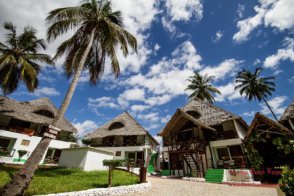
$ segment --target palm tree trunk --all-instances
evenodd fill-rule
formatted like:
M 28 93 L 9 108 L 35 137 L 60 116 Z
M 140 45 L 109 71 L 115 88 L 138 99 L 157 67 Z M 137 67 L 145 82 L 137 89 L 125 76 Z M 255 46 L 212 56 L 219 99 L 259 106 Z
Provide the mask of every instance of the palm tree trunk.
M 25 190 L 28 188 L 29 184 L 33 177 L 34 173 L 43 157 L 43 156 L 47 149 L 51 141 L 51 138 L 43 138 L 37 146 L 20 171 L 16 173 L 11 181 L 7 184 L 5 186 L 2 191 L 2 196 L 13 196 L 24 195 Z M 88 45 L 87 46 L 72 80 L 72 81 L 65 97 L 59 110 L 52 123 L 53 126 L 57 126 L 58 122 L 61 120 L 69 105 L 75 90 L 77 84 L 83 69 L 86 59 L 88 55 L 94 39 L 94 35 L 95 29 L 94 29 L 91 34 Z
M 262 96 L 263 101 L 264 101 L 271 112 L 277 122 L 278 122 L 278 120 L 276 116 L 268 103 L 266 99 Z

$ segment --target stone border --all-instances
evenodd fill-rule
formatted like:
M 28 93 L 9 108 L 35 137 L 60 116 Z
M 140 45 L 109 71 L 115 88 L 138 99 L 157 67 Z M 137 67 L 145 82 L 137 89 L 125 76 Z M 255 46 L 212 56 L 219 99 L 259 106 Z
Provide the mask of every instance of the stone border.
M 89 195 L 93 196 L 118 195 L 132 193 L 139 192 L 143 192 L 149 190 L 151 187 L 151 183 L 149 182 L 145 183 L 123 186 L 107 188 L 99 188 L 86 190 L 73 192 L 60 193 L 54 194 L 48 194 L 48 196 L 91 196 Z
M 199 182 L 203 182 L 207 181 L 203 178 L 189 177 L 183 177 L 182 179 L 186 181 L 190 181 Z

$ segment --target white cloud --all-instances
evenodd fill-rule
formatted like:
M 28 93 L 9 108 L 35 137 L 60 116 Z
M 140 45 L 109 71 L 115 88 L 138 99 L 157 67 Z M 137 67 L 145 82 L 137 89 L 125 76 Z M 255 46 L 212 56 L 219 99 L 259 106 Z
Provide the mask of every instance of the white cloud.
M 282 31 L 287 29 L 291 31 L 294 27 L 294 5 L 293 0 L 259 0 L 259 5 L 255 6 L 254 8 L 256 15 L 243 20 L 238 21 L 237 26 L 239 30 L 233 37 L 233 40 L 237 42 L 242 42 L 247 40 L 251 32 L 259 26 L 263 24 L 266 27 L 270 26 Z
M 158 105 L 162 105 L 170 101 L 172 97 L 172 96 L 166 94 L 166 95 L 159 96 L 147 97 L 149 98 L 145 100 L 145 104 L 146 103 L 152 106 Z
M 119 96 L 117 100 L 119 104 L 123 107 L 125 107 L 129 106 L 129 101 L 143 101 L 145 98 L 145 91 L 142 89 L 137 88 L 135 89 L 130 89 L 125 91 L 121 94 Z
M 176 35 L 178 36 L 176 37 L 181 37 L 185 35 L 185 33 L 181 33 L 179 29 L 177 29 L 174 23 L 174 22 L 179 21 L 189 22 L 190 20 L 199 21 L 202 19 L 203 13 L 203 6 L 201 0 L 196 0 L 192 1 L 188 0 L 180 0 L 182 1 L 174 0 L 166 0 L 165 3 L 166 10 L 167 14 L 161 18 L 161 22 L 163 27 L 168 31 L 170 32 L 172 37 Z
M 248 111 L 250 112 L 245 112 L 241 115 L 248 117 L 253 117 L 255 115 L 256 111 Z
M 97 99 L 89 98 L 88 101 L 88 106 L 91 108 L 97 108 L 104 107 L 116 109 L 120 107 L 115 103 L 115 99 L 110 97 L 102 96 L 104 97 L 96 98 Z
M 57 96 L 61 94 L 54 88 L 50 87 L 42 87 L 37 89 L 36 89 L 33 94 L 34 95 L 39 97 L 44 96 Z
M 229 76 L 233 76 L 241 63 L 243 63 L 243 61 L 232 59 L 227 59 L 219 64 L 219 65 L 213 67 L 209 66 L 207 66 L 199 72 L 203 75 L 206 74 L 210 76 L 214 76 L 215 78 L 215 80 L 221 80 L 226 78 Z
M 294 82 L 294 76 L 293 76 L 288 79 L 289 83 L 293 84 Z
M 282 115 L 284 112 L 286 108 L 284 105 L 283 107 L 283 105 L 287 98 L 286 96 L 278 96 L 268 101 L 268 103 L 272 109 L 274 113 L 278 116 Z M 265 103 L 262 103 L 260 104 L 261 108 L 261 113 L 262 113 L 266 115 L 271 115 L 271 113 L 269 109 L 268 108 Z
M 150 106 L 146 105 L 132 105 L 131 108 L 132 111 L 139 112 L 146 110 L 150 108 Z
M 161 123 L 166 123 L 171 119 L 171 115 L 167 114 L 169 115 L 164 116 L 166 117 L 161 118 Z
M 261 63 L 261 60 L 259 59 L 255 59 L 255 61 L 253 63 L 254 67 L 255 66 Z
M 201 20 L 202 18 L 203 12 L 203 8 L 201 0 L 196 0 L 192 1 L 188 0 L 180 0 L 182 1 L 174 0 L 166 0 L 165 7 L 166 5 L 168 15 L 171 19 L 173 21 L 189 21 L 193 16 L 195 19 L 196 20 Z
M 78 131 L 78 137 L 81 137 L 90 132 L 93 131 L 98 128 L 98 126 L 94 121 L 90 120 L 86 120 L 83 122 L 78 122 L 73 124 L 76 128 Z
M 239 30 L 238 32 L 234 34 L 233 39 L 234 41 L 238 42 L 242 42 L 247 40 L 250 33 L 258 26 L 262 24 L 265 11 L 264 9 L 257 6 L 254 7 L 254 8 L 257 14 L 255 16 L 239 21 L 238 20 L 237 26 Z
M 212 39 L 213 42 L 216 43 L 220 41 L 224 34 L 223 32 L 219 30 L 220 31 L 217 31 L 215 35 Z
M 292 62 L 294 62 L 294 39 L 292 38 L 286 37 L 284 41 L 284 48 L 280 49 L 277 50 L 276 54 L 271 55 L 266 58 L 263 64 L 264 67 L 266 68 L 270 68 L 274 69 L 277 68 L 277 67 L 281 61 L 288 60 L 289 60 Z
M 238 7 L 236 12 L 237 12 L 239 18 L 242 18 L 245 10 L 245 5 L 239 4 L 238 3 Z
M 235 82 L 231 82 L 225 85 L 215 87 L 221 92 L 220 96 L 218 93 L 217 96 L 216 95 L 215 100 L 219 102 L 223 102 L 227 100 L 231 101 L 237 99 L 241 98 L 242 97 L 237 89 L 236 91 L 235 89 Z
M 155 112 L 151 112 L 153 113 L 144 114 L 140 114 L 139 113 L 138 118 L 149 122 L 152 121 L 150 122 L 155 122 L 159 120 L 159 113 Z

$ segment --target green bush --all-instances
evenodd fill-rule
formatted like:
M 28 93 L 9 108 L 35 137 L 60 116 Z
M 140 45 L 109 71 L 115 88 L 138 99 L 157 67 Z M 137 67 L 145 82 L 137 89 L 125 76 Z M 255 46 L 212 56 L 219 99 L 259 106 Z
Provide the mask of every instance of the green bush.
M 108 187 L 111 187 L 112 185 L 112 181 L 114 170 L 115 168 L 120 167 L 126 166 L 128 163 L 128 161 L 126 160 L 115 159 L 111 160 L 103 160 L 103 165 L 107 167 L 108 167 L 109 172 L 108 179 Z
M 287 196 L 293 196 L 294 194 L 294 171 L 293 169 L 289 169 L 287 166 L 283 168 L 282 173 L 282 177 L 279 181 L 280 187 L 285 194 Z

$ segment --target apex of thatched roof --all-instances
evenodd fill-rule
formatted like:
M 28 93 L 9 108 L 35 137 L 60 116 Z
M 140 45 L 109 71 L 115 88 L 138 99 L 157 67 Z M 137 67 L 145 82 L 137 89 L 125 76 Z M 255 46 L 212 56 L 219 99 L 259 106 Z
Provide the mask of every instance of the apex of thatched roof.
M 157 141 L 131 116 L 128 112 L 124 112 L 121 114 L 109 121 L 105 124 L 88 135 L 88 138 L 92 139 L 95 138 L 101 138 L 109 136 L 114 136 L 118 135 L 122 136 L 133 135 L 146 135 L 150 137 L 157 145 L 159 145 Z
M 196 98 L 196 99 L 190 101 L 187 105 L 183 107 L 183 110 L 186 112 L 193 110 L 200 113 L 200 115 L 199 120 L 203 123 L 209 126 L 216 125 L 228 120 L 234 119 L 238 119 L 242 120 L 242 118 L 234 114 L 216 106 L 205 101 L 199 100 L 201 99 Z
M 292 132 L 286 127 L 280 123 L 267 117 L 264 115 L 258 112 L 256 114 L 249 127 L 245 139 L 249 137 L 248 136 L 252 134 L 252 132 L 256 130 L 258 126 L 263 126 L 268 125 L 268 126 L 276 128 L 277 131 L 287 134 L 292 134 Z
M 34 100 L 20 102 L 6 97 L 0 96 L 0 114 L 3 115 L 12 117 L 21 120 L 40 124 L 49 125 L 53 120 L 53 118 L 39 113 L 37 112 L 42 110 L 50 113 L 54 116 L 56 115 L 58 110 L 57 109 L 51 101 L 47 98 L 42 98 Z M 65 131 L 73 132 L 77 132 L 77 129 L 68 121 L 64 118 L 60 120 L 57 126 L 58 127 Z
M 293 101 L 286 109 L 280 119 L 280 121 L 285 121 L 289 119 L 294 118 L 294 99 Z

